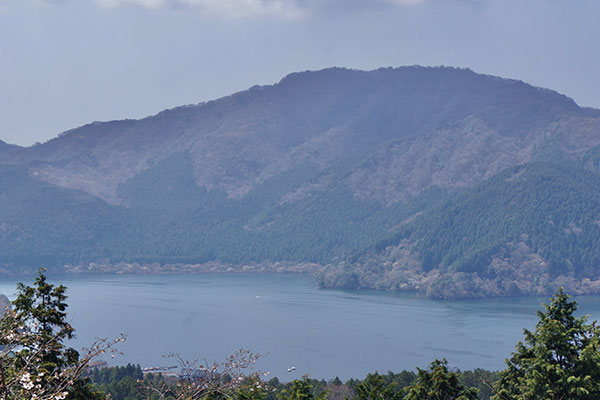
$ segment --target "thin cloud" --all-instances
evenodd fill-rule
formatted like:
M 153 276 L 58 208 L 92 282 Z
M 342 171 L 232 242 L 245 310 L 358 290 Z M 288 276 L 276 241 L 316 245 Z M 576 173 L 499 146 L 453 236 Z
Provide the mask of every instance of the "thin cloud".
M 122 6 L 132 5 L 147 8 L 153 9 L 162 7 L 166 5 L 167 1 L 163 0 L 96 0 L 97 4 L 103 7 L 110 8 L 114 8 Z
M 343 1 L 333 0 L 322 1 L 318 0 L 94 0 L 99 6 L 107 8 L 114 8 L 122 6 L 136 6 L 150 9 L 171 8 L 180 8 L 197 9 L 207 16 L 229 18 L 239 18 L 268 16 L 273 17 L 296 18 L 303 17 L 314 12 L 318 13 L 324 8 L 334 8 L 340 11 L 347 5 L 371 7 L 377 4 L 407 7 L 423 3 L 429 0 L 347 0 Z
M 420 4 L 425 2 L 427 0 L 382 0 L 385 1 L 385 2 L 401 6 L 412 6 Z
M 303 16 L 306 10 L 298 6 L 295 0 L 94 0 L 100 7 L 113 8 L 123 6 L 137 6 L 150 9 L 169 8 L 182 8 L 197 9 L 207 16 L 231 18 L 241 18 L 267 16 L 291 18 L 297 18 Z
M 234 19 L 258 17 L 267 17 L 291 19 L 299 19 L 312 14 L 331 13 L 338 13 L 346 11 L 384 7 L 407 7 L 414 6 L 436 0 L 88 0 L 98 6 L 104 8 L 135 7 L 156 10 L 165 8 L 195 10 L 207 17 Z M 57 5 L 71 1 L 69 0 L 28 0 L 39 5 Z M 0 12 L 2 9 L 2 0 L 0 0 Z

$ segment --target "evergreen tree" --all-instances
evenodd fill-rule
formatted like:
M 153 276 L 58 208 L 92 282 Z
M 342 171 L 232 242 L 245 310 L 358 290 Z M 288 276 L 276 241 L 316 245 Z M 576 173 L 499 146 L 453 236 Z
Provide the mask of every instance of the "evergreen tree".
M 90 399 L 103 398 L 80 376 L 87 364 L 80 363 L 78 351 L 66 346 L 64 342 L 73 338 L 74 329 L 66 320 L 66 289 L 63 285 L 55 286 L 46 282 L 45 269 L 41 269 L 32 288 L 19 283 L 17 287 L 17 298 L 12 302 L 13 308 L 8 310 L 0 322 L 1 338 L 0 343 L 0 394 L 3 399 L 20 399 L 24 398 L 49 399 Z
M 56 286 L 48 283 L 42 268 L 34 282 L 34 287 L 25 286 L 21 282 L 17 286 L 18 297 L 13 303 L 16 321 L 28 331 L 28 341 L 20 344 L 27 347 L 17 354 L 17 363 L 22 362 L 19 357 L 36 350 L 42 354 L 40 372 L 50 374 L 69 366 L 75 365 L 79 357 L 78 353 L 75 349 L 66 347 L 62 341 L 72 339 L 74 334 L 74 329 L 66 320 L 66 287 L 62 285 Z
M 524 330 L 525 340 L 516 344 L 516 349 L 511 358 L 506 361 L 507 369 L 501 372 L 501 377 L 496 387 L 495 400 L 587 400 L 600 399 L 600 331 L 595 322 L 587 325 L 585 316 L 577 319 L 574 315 L 578 305 L 561 288 L 551 299 L 550 305 L 545 305 L 545 311 L 538 311 L 539 320 L 534 331 Z
M 417 381 L 407 389 L 406 400 L 476 400 L 478 397 L 478 390 L 474 388 L 468 388 L 460 382 L 458 373 L 450 372 L 447 366 L 447 360 L 434 360 L 430 365 L 429 370 L 418 369 Z
M 297 379 L 291 382 L 291 386 L 289 388 L 283 389 L 280 396 L 279 395 L 280 400 L 326 400 L 327 396 L 327 392 L 323 392 L 317 396 L 314 395 L 313 390 L 313 386 L 310 382 L 306 374 L 301 380 Z
M 368 374 L 366 378 L 355 386 L 356 398 L 358 400 L 400 400 L 402 397 L 400 392 L 396 390 L 396 385 L 393 383 L 387 383 L 382 376 L 377 373 L 372 374 Z

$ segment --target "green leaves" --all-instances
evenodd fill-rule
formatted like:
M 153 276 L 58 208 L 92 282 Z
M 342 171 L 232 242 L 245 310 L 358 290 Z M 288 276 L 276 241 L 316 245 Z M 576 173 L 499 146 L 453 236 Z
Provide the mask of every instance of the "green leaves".
M 357 400 L 399 400 L 403 398 L 400 391 L 396 389 L 395 383 L 387 383 L 382 376 L 377 373 L 373 374 L 368 374 L 365 380 L 356 385 L 355 390 Z
M 57 286 L 47 283 L 43 267 L 34 283 L 34 287 L 25 286 L 21 283 L 17 287 L 18 296 L 13 303 L 14 307 L 15 317 L 19 324 L 23 326 L 28 338 L 24 344 L 26 347 L 21 351 L 37 351 L 45 347 L 42 361 L 46 373 L 52 373 L 77 363 L 80 354 L 75 350 L 64 346 L 63 341 L 73 337 L 74 329 L 66 320 L 66 286 Z
M 283 389 L 280 395 L 278 396 L 280 400 L 327 400 L 327 392 L 321 392 L 319 395 L 315 396 L 313 392 L 313 385 L 311 384 L 307 375 L 305 375 L 301 380 L 299 379 L 292 381 L 291 388 Z
M 433 361 L 430 365 L 428 370 L 418 369 L 417 382 L 407 389 L 407 394 L 404 399 L 407 400 L 476 400 L 478 397 L 478 390 L 474 388 L 468 388 L 460 382 L 458 373 L 448 371 L 447 361 L 443 359 Z
M 85 380 L 79 378 L 92 358 L 110 348 L 111 344 L 104 345 L 100 343 L 80 360 L 79 353 L 75 350 L 66 346 L 63 341 L 73 338 L 74 329 L 66 320 L 66 287 L 47 283 L 44 272 L 41 268 L 32 288 L 21 284 L 17 285 L 17 297 L 0 321 L 0 396 L 3 400 L 33 398 L 40 400 L 48 399 L 94 399 L 101 398 L 100 394 L 93 392 Z
M 585 316 L 577 319 L 574 315 L 578 305 L 560 288 L 544 311 L 538 313 L 540 320 L 532 333 L 526 329 L 524 342 L 517 343 L 516 350 L 507 361 L 508 368 L 501 372 L 501 378 L 497 384 L 495 400 L 516 400 L 559 399 L 590 400 L 600 398 L 600 331 L 594 323 L 587 325 Z

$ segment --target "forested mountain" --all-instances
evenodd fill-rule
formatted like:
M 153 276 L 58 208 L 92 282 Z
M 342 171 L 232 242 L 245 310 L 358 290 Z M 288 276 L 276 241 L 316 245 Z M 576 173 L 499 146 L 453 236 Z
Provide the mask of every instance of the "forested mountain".
M 43 265 L 59 268 L 66 265 L 87 269 L 90 263 L 195 264 L 219 261 L 234 268 L 253 263 L 314 263 L 322 286 L 423 291 L 434 297 L 477 297 L 491 295 L 547 294 L 560 282 L 574 292 L 597 293 L 600 289 L 600 175 L 600 111 L 582 108 L 566 96 L 517 81 L 477 74 L 467 69 L 407 67 L 366 72 L 336 68 L 291 74 L 275 85 L 259 86 L 215 101 L 171 109 L 141 120 L 96 122 L 64 133 L 45 143 L 25 148 L 0 143 L 0 263 L 6 274 Z

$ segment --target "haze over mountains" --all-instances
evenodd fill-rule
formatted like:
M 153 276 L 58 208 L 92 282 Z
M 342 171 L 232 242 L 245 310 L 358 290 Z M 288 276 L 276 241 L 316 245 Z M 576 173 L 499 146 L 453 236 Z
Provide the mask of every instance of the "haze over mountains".
M 600 292 L 600 110 L 580 108 L 569 97 L 517 81 L 477 74 L 467 69 L 407 67 L 366 72 L 336 68 L 288 75 L 277 84 L 252 88 L 211 102 L 174 108 L 144 119 L 93 123 L 64 133 L 51 141 L 26 148 L 0 143 L 0 264 L 5 274 L 43 266 L 87 270 L 91 264 L 143 263 L 178 264 L 216 263 L 246 269 L 295 267 L 309 263 L 324 287 L 420 290 L 433 297 L 478 297 L 494 295 L 548 294 L 560 283 L 576 294 Z

